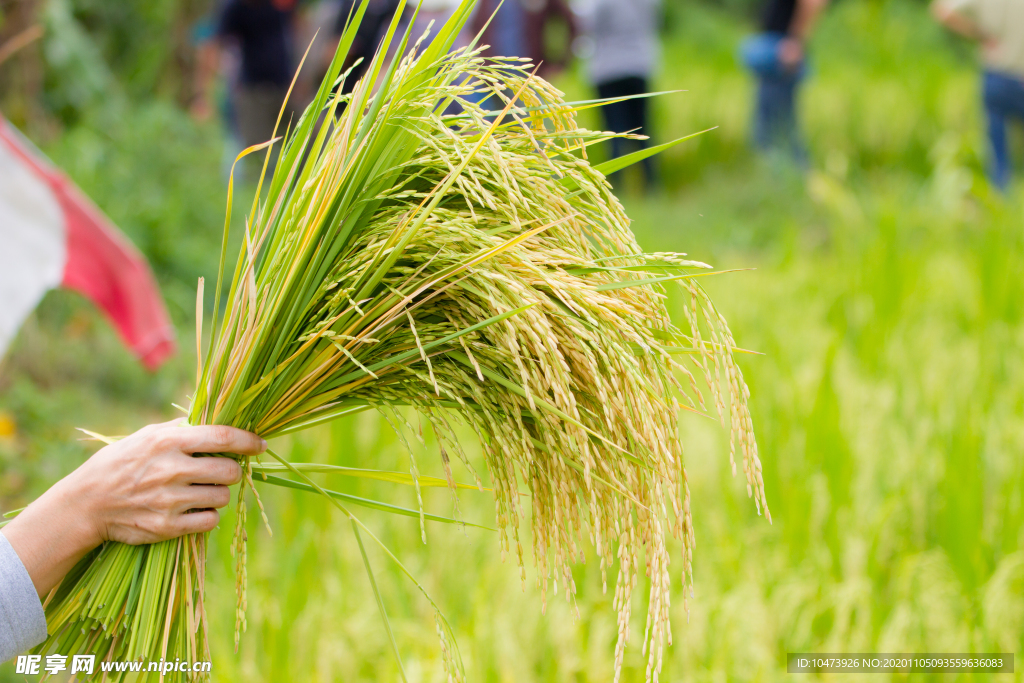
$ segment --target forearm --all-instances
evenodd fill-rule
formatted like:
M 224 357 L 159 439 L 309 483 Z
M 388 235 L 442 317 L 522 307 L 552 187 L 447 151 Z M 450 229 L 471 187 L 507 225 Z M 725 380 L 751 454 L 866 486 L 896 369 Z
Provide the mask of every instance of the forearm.
M 946 6 L 943 2 L 934 2 L 931 7 L 932 13 L 935 18 L 948 29 L 965 37 L 972 40 L 984 40 L 985 37 L 980 29 L 969 19 Z
M 82 510 L 74 498 L 76 494 L 68 480 L 62 480 L 24 510 L 1 530 L 21 560 L 33 582 L 38 596 L 43 599 L 72 567 L 101 541 L 96 529 L 90 526 L 90 515 Z
M 796 11 L 789 32 L 788 36 L 801 42 L 806 41 L 826 4 L 828 0 L 798 0 Z

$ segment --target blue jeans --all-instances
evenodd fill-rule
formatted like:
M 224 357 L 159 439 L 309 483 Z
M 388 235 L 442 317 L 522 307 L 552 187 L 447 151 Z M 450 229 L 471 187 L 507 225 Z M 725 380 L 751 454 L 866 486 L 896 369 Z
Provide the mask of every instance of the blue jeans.
M 786 37 L 782 34 L 766 33 L 749 37 L 741 47 L 741 59 L 758 80 L 757 94 L 753 122 L 753 141 L 758 148 L 765 150 L 776 148 L 790 153 L 798 162 L 803 163 L 806 155 L 798 133 L 796 110 L 797 89 L 806 72 L 806 66 L 803 62 L 794 70 L 786 69 L 778 59 L 779 44 Z
M 993 184 L 1000 189 L 1005 190 L 1012 174 L 1012 166 L 1010 158 L 1007 137 L 1007 120 L 1013 118 L 1024 123 L 1024 80 L 1014 76 L 993 71 L 985 71 L 983 78 L 983 98 L 987 122 L 988 133 L 992 154 L 989 170 L 990 178 Z

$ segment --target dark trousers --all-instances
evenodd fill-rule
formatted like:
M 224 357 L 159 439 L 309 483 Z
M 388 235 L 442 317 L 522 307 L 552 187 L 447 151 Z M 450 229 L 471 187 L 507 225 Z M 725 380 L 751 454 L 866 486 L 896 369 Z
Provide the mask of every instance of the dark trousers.
M 1007 136 L 1007 124 L 1010 119 L 1015 119 L 1019 122 L 1024 122 L 1024 79 L 1007 74 L 987 70 L 983 77 L 983 99 L 987 122 L 988 134 L 992 156 L 989 167 L 990 178 L 994 185 L 1001 189 L 1006 189 L 1012 173 Z
M 791 69 L 783 65 L 779 59 L 779 52 L 782 42 L 787 39 L 785 34 L 768 32 L 754 35 L 743 41 L 740 51 L 740 57 L 745 66 L 752 71 L 758 83 L 753 121 L 753 142 L 761 150 L 777 149 L 789 154 L 802 164 L 806 162 L 806 154 L 799 137 L 796 109 L 796 102 L 799 85 L 806 73 L 807 65 L 802 63 Z
M 754 144 L 762 150 L 780 149 L 789 153 L 801 163 L 805 157 L 805 152 L 799 138 L 796 111 L 796 98 L 800 77 L 787 75 L 779 77 L 759 76 L 753 131 Z
M 597 84 L 598 97 L 602 99 L 610 99 L 626 97 L 635 98 L 603 105 L 601 109 L 607 130 L 616 133 L 634 133 L 649 136 L 648 115 L 648 98 L 635 97 L 649 92 L 647 79 L 642 77 L 627 77 Z M 641 150 L 649 147 L 649 140 L 630 140 L 614 137 L 611 141 L 613 159 L 627 154 L 627 148 L 639 146 Z M 648 158 L 641 162 L 647 185 L 652 185 L 655 181 L 652 159 Z
M 273 137 L 276 121 L 287 92 L 288 87 L 272 84 L 242 84 L 237 91 L 236 113 L 239 132 L 243 144 L 247 147 L 267 141 Z M 282 134 L 289 121 L 289 115 L 293 109 L 290 105 L 281 122 L 278 134 Z

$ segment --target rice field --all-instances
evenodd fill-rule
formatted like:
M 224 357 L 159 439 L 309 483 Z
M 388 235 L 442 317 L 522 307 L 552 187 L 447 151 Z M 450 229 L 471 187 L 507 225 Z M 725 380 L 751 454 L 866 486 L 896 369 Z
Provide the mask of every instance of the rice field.
M 666 649 L 662 681 L 784 680 L 785 652 L 1016 652 L 1018 673 L 1024 651 L 1024 196 L 1019 186 L 1005 199 L 992 194 L 981 175 L 984 153 L 971 52 L 932 26 L 922 7 L 910 2 L 846 2 L 834 6 L 820 32 L 804 122 L 813 161 L 806 176 L 745 150 L 750 84 L 734 62 L 735 43 L 747 28 L 730 13 L 700 6 L 674 8 L 665 61 L 679 67 L 661 75 L 657 89 L 686 89 L 657 102 L 659 138 L 719 127 L 660 160 L 668 189 L 652 197 L 628 194 L 624 205 L 646 252 L 678 251 L 722 269 L 754 268 L 706 280 L 739 345 L 765 355 L 741 357 L 773 524 L 751 506 L 743 477 L 729 474 L 727 434 L 712 421 L 685 412 L 681 419 L 694 521 L 694 596 L 686 613 L 679 575 L 673 575 L 672 645 Z M 114 435 L 166 416 L 194 383 L 195 357 L 189 354 L 190 282 L 215 268 L 223 199 L 218 141 L 206 131 L 193 131 L 172 112 L 155 105 L 130 114 L 151 136 L 126 126 L 101 133 L 88 121 L 56 140 L 48 150 L 153 257 L 182 330 L 182 357 L 152 378 L 133 366 L 101 319 L 69 294 L 50 294 L 0 369 L 0 504 L 17 508 L 93 449 L 74 440 L 75 425 Z M 262 497 L 275 535 L 269 538 L 258 515 L 249 515 L 248 630 L 234 653 L 235 574 L 230 523 L 212 534 L 207 583 L 214 681 L 398 681 L 397 669 L 347 518 L 317 496 L 263 488 Z M 612 591 L 603 594 L 598 557 L 574 568 L 575 600 L 549 595 L 544 613 L 527 544 L 525 587 L 515 561 L 502 562 L 497 533 L 428 523 L 424 545 L 417 520 L 369 513 L 364 520 L 428 589 L 453 627 L 470 681 L 610 681 L 617 628 Z M 384 420 L 366 413 L 290 437 L 280 445 L 293 461 L 403 471 L 411 467 L 407 448 Z M 443 666 L 431 604 L 379 555 L 368 549 L 409 681 L 440 681 Z M 321 478 L 341 492 L 416 508 L 416 491 L 383 481 Z M 647 659 L 641 650 L 647 590 L 636 590 L 622 681 L 643 681 Z M 466 490 L 458 512 L 468 520 L 494 525 L 491 496 Z M 445 476 L 429 430 L 424 445 L 411 442 L 422 475 Z M 454 513 L 448 492 L 423 488 L 424 507 L 439 514 Z M 573 98 L 586 90 L 574 73 L 557 83 Z M 471 460 L 482 458 L 470 433 L 459 435 Z M 159 144 L 171 134 L 190 142 L 190 151 Z M 685 299 L 670 298 L 670 313 L 681 319 Z M 2 665 L 0 681 L 17 680 L 10 665 Z

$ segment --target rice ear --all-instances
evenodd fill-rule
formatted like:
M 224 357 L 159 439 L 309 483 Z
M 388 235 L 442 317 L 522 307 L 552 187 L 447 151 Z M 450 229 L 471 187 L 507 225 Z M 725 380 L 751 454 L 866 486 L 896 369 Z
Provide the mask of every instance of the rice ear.
M 657 680 L 671 627 L 670 537 L 679 540 L 682 582 L 692 584 L 693 526 L 678 418 L 683 409 L 707 415 L 705 397 L 732 432 L 730 459 L 741 459 L 749 495 L 768 514 L 746 388 L 734 355 L 741 351 L 697 278 L 716 273 L 681 254 L 643 253 L 605 176 L 677 142 L 593 167 L 580 155 L 610 134 L 580 129 L 575 115 L 593 103 L 570 103 L 528 63 L 515 59 L 484 60 L 476 47 L 450 51 L 475 2 L 464 0 L 429 44 L 399 31 L 400 7 L 377 54 L 349 97 L 333 92 L 368 0 L 356 8 L 311 107 L 281 136 L 242 154 L 282 144 L 273 177 L 253 201 L 222 314 L 220 308 L 234 188 L 231 178 L 210 338 L 188 414 L 190 424 L 226 424 L 275 437 L 374 407 L 403 429 L 405 408 L 426 418 L 439 438 L 446 485 L 456 494 L 447 453 L 460 453 L 451 425 L 462 424 L 478 435 L 494 501 L 500 551 L 513 556 L 527 576 L 520 528 L 527 517 L 542 604 L 550 591 L 575 594 L 572 567 L 592 540 L 606 587 L 608 569 L 617 570 L 613 602 L 619 620 L 614 667 L 618 678 L 630 630 L 633 593 L 642 574 L 650 583 L 643 646 L 648 680 Z M 76 567 L 46 608 L 52 635 L 39 651 L 66 646 L 88 633 L 97 651 L 118 659 L 192 657 L 207 650 L 202 536 L 187 539 L 180 554 L 163 544 L 133 548 L 111 543 Z M 255 467 L 244 457 L 234 544 L 237 564 L 236 639 L 246 627 L 246 488 L 269 483 L 318 494 L 352 520 L 389 636 L 390 628 L 361 540 L 369 536 L 433 605 L 449 678 L 464 679 L 452 628 L 420 584 L 346 504 L 447 524 L 457 520 L 328 491 L 307 476 L 309 471 L 270 451 L 279 466 Z M 678 324 L 667 315 L 665 286 L 679 286 L 689 301 Z M 380 475 L 418 488 L 431 480 L 414 469 L 407 475 Z M 478 104 L 481 94 L 501 103 L 493 111 Z M 400 47 L 396 60 L 386 64 L 387 46 Z

